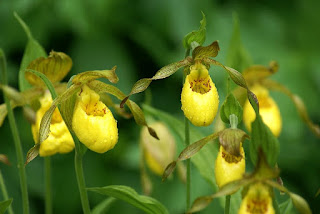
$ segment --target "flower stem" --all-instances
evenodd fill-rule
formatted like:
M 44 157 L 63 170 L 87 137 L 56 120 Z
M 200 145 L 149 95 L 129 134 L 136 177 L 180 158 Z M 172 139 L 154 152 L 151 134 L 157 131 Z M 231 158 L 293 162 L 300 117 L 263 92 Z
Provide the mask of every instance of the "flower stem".
M 190 207 L 191 190 L 191 164 L 190 159 L 187 159 L 186 163 L 187 167 L 186 169 L 187 173 L 186 180 L 186 209 L 189 210 L 191 206 Z M 189 122 L 187 118 L 185 116 L 185 145 L 188 146 L 190 145 L 190 137 L 189 126 Z
M 48 214 L 52 214 L 52 197 L 51 180 L 51 159 L 50 157 L 46 157 L 44 158 L 45 164 L 45 213 Z
M 189 158 L 186 162 L 186 199 L 186 210 L 189 210 L 191 206 L 190 201 L 191 203 L 191 163 Z M 190 139 L 189 122 L 188 120 L 185 116 L 185 146 L 189 146 L 190 144 Z M 185 56 L 185 57 L 189 56 L 190 52 L 190 49 L 187 49 Z M 185 81 L 185 79 L 187 74 L 185 73 L 184 72 L 183 85 Z
M 3 198 L 4 200 L 8 200 L 9 199 L 6 187 L 4 181 L 1 171 L 0 169 L 0 189 L 2 190 Z M 8 213 L 11 214 L 13 214 L 12 206 L 10 205 L 8 209 Z
M 10 101 L 4 92 L 4 98 L 6 105 L 8 113 L 8 117 L 11 130 L 13 137 L 16 153 L 18 163 L 17 166 L 19 171 L 20 181 L 20 186 L 22 195 L 23 207 L 23 213 L 25 214 L 29 214 L 29 206 L 28 193 L 27 186 L 26 173 L 24 163 L 23 151 L 22 149 L 20 137 L 13 112 Z M 5 56 L 1 48 L 0 51 L 0 67 L 2 75 L 2 83 L 3 85 L 7 85 L 7 80 L 6 61 Z
M 225 201 L 225 209 L 224 213 L 227 214 L 229 214 L 230 210 L 230 205 L 231 195 L 227 195 Z
M 81 152 L 81 145 L 78 139 L 75 135 L 76 134 L 72 134 L 75 144 L 75 168 L 78 186 L 79 189 L 82 206 L 83 212 L 85 214 L 90 214 L 90 207 L 87 193 L 84 176 L 83 169 L 83 161 L 82 163 L 83 157 L 83 152 Z

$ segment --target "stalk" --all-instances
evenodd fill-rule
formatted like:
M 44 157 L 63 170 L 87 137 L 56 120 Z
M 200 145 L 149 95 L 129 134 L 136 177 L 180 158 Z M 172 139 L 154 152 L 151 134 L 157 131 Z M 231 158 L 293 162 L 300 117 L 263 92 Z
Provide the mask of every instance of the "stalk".
M 27 185 L 26 173 L 24 163 L 23 151 L 22 149 L 20 137 L 15 119 L 9 98 L 7 97 L 5 93 L 4 94 L 4 98 L 6 105 L 8 113 L 8 116 L 10 127 L 13 137 L 16 153 L 18 163 L 17 165 L 19 172 L 20 182 L 20 186 L 22 195 L 23 207 L 23 213 L 25 214 L 29 214 L 29 203 Z M 5 56 L 1 48 L 0 51 L 0 67 L 2 75 L 2 83 L 4 86 L 7 85 L 7 80 L 6 61 Z
M 51 214 L 53 213 L 52 204 L 52 196 L 51 179 L 51 159 L 50 157 L 46 157 L 44 158 L 45 164 L 45 213 L 47 214 Z
M 224 213 L 227 214 L 229 214 L 230 210 L 230 205 L 231 195 L 227 195 L 225 201 L 225 209 Z
M 191 164 L 190 159 L 187 159 L 186 164 L 187 168 L 186 166 L 186 210 L 189 210 L 191 206 L 190 201 L 191 203 Z M 187 118 L 185 116 L 185 146 L 189 146 L 190 144 L 190 137 L 189 122 Z M 185 57 L 189 56 L 190 52 L 190 49 L 187 49 L 185 56 Z M 186 73 L 184 73 L 183 84 L 184 84 L 186 76 Z
M 8 200 L 9 199 L 6 187 L 4 181 L 1 171 L 0 169 L 0 187 L 2 191 L 3 198 L 4 200 Z M 12 205 L 10 205 L 8 209 L 8 213 L 11 214 L 13 214 Z
M 85 214 L 90 214 L 90 207 L 87 193 L 84 176 L 83 169 L 83 152 L 81 152 L 81 145 L 77 137 L 73 134 L 72 134 L 75 144 L 75 168 L 78 186 L 80 195 L 83 212 Z

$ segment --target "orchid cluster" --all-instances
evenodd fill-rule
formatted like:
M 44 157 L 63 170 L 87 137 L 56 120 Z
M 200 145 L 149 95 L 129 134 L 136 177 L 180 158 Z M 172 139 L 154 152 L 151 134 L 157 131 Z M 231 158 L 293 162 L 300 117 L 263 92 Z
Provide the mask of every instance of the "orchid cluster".
M 88 149 L 97 153 L 104 153 L 114 148 L 121 137 L 118 133 L 118 124 L 111 110 L 126 118 L 133 116 L 137 124 L 143 126 L 140 133 L 141 169 L 141 178 L 144 194 L 151 194 L 152 187 L 147 168 L 157 176 L 162 176 L 163 181 L 167 179 L 178 165 L 181 180 L 187 183 L 187 193 L 190 183 L 190 162 L 185 169 L 181 161 L 189 159 L 207 148 L 206 145 L 218 138 L 218 151 L 212 163 L 214 176 L 208 179 L 215 183 L 217 190 L 214 194 L 197 198 L 190 207 L 190 195 L 187 194 L 187 212 L 192 213 L 205 209 L 214 198 L 226 196 L 226 201 L 230 203 L 230 196 L 242 189 L 242 201 L 237 211 L 240 214 L 271 214 L 276 213 L 274 189 L 278 189 L 289 195 L 300 213 L 311 213 L 309 206 L 303 198 L 289 191 L 276 180 L 281 180 L 277 163 L 279 152 L 279 143 L 277 137 L 281 134 L 282 120 L 278 105 L 269 94 L 269 90 L 277 90 L 283 92 L 292 99 L 303 119 L 314 133 L 319 136 L 319 127 L 310 120 L 301 99 L 280 84 L 267 78 L 278 71 L 278 64 L 272 60 L 269 67 L 258 65 L 252 65 L 241 73 L 215 60 L 220 50 L 218 40 L 207 46 L 202 46 L 205 41 L 206 31 L 206 22 L 204 14 L 199 29 L 188 34 L 183 40 L 183 44 L 186 49 L 186 57 L 180 61 L 169 64 L 157 71 L 153 77 L 140 79 L 133 86 L 130 93 L 126 95 L 114 85 L 97 80 L 103 78 L 115 84 L 120 80 L 116 74 L 116 66 L 109 70 L 97 70 L 81 72 L 71 77 L 66 84 L 61 82 L 68 74 L 72 67 L 72 60 L 66 53 L 51 51 L 48 57 L 41 46 L 32 36 L 25 23 L 16 15 L 18 20 L 26 30 L 31 47 L 26 49 L 25 57 L 21 65 L 19 76 L 20 92 L 4 83 L 0 86 L 8 102 L 0 106 L 0 122 L 2 123 L 7 114 L 11 115 L 13 107 L 22 107 L 28 116 L 35 145 L 27 152 L 26 165 L 39 155 L 47 158 L 58 153 L 70 153 L 75 147 L 75 169 L 84 213 L 91 213 L 87 194 L 87 190 L 120 198 L 150 213 L 168 213 L 161 203 L 152 198 L 140 195 L 124 186 L 110 186 L 86 189 L 82 166 L 82 158 Z M 176 138 L 172 135 L 169 125 L 162 121 L 157 121 L 148 113 L 147 107 L 142 110 L 136 103 L 129 99 L 132 95 L 145 91 L 153 81 L 167 78 L 176 72 L 183 67 L 183 86 L 181 90 L 181 108 L 185 117 L 185 136 L 186 146 L 176 159 L 177 145 Z M 220 87 L 215 85 L 209 73 L 211 66 L 225 70 L 228 75 L 228 86 L 232 80 L 238 86 L 232 91 L 229 86 L 225 102 L 219 107 L 219 95 Z M 224 128 L 190 144 L 189 139 L 189 121 L 193 126 L 202 127 L 211 125 L 215 118 L 225 123 Z M 246 172 L 246 156 L 244 146 L 249 141 L 250 157 L 255 169 L 251 174 Z M 118 98 L 120 108 L 109 96 Z M 242 119 L 248 133 L 241 129 Z M 0 161 L 4 162 L 6 156 L 0 155 Z M 37 50 L 37 55 L 31 55 L 33 50 Z M 4 62 L 4 55 L 2 51 L 0 56 Z M 127 198 L 135 198 L 136 202 Z M 129 109 L 131 113 L 125 113 Z M 124 109 L 125 104 L 128 109 Z

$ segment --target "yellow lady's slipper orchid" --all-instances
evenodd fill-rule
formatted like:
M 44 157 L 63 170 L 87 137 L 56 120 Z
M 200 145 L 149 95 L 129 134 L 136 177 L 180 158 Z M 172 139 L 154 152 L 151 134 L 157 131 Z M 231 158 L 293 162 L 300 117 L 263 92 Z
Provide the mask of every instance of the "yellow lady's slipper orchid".
M 72 137 L 65 123 L 62 118 L 60 113 L 58 109 L 55 109 L 54 113 L 53 113 L 51 122 L 50 131 L 49 137 L 41 143 L 39 152 L 40 156 L 48 156 L 53 155 L 57 153 L 66 153 L 71 152 L 74 148 L 74 142 Z M 37 111 L 35 124 L 32 125 L 32 132 L 35 143 L 38 143 L 39 138 L 39 131 L 41 120 L 45 113 L 50 107 L 52 103 L 52 99 L 49 91 L 46 91 L 44 97 L 40 98 L 40 102 L 41 106 L 39 110 Z
M 141 142 L 144 152 L 145 159 L 148 166 L 151 171 L 160 176 L 162 175 L 167 165 L 174 160 L 174 158 L 176 151 L 176 147 L 174 138 L 170 132 L 164 124 L 160 122 L 157 122 L 150 125 L 156 131 L 158 136 L 160 140 L 156 139 L 149 134 L 147 127 L 143 127 L 141 131 Z
M 217 158 L 215 162 L 215 176 L 216 182 L 219 188 L 220 188 L 226 184 L 235 180 L 241 179 L 245 171 L 245 154 L 241 143 L 240 145 L 240 156 L 238 157 L 228 153 L 220 144 L 220 147 L 219 152 Z
M 274 209 L 272 205 L 272 199 L 270 194 L 269 187 L 259 182 L 254 184 L 253 184 L 249 187 L 248 191 L 242 201 L 238 214 L 273 214 L 275 213 Z
M 259 111 L 262 119 L 264 123 L 268 126 L 273 134 L 277 137 L 278 137 L 281 131 L 282 127 L 282 122 L 279 108 L 276 103 L 269 95 L 269 93 L 267 89 L 262 86 L 258 85 L 256 85 L 251 89 L 253 93 L 255 93 L 259 101 L 259 105 L 260 109 Z M 250 104 L 248 100 L 247 100 L 244 106 L 243 111 L 243 120 L 247 130 L 251 131 L 251 124 L 255 119 L 256 115 L 254 110 Z
M 196 126 L 207 126 L 211 124 L 217 113 L 219 102 L 219 98 L 217 90 L 214 83 L 212 81 L 207 69 L 202 63 L 197 63 L 190 67 L 190 74 L 186 77 L 184 85 L 182 90 L 181 97 L 182 106 L 181 108 L 184 112 L 185 116 Z
M 72 128 L 79 139 L 84 145 L 86 145 L 89 149 L 98 153 L 103 153 L 113 148 L 118 140 L 118 135 L 117 122 L 114 118 L 111 112 L 105 104 L 100 101 L 100 97 L 95 91 L 91 90 L 88 86 L 84 85 L 81 90 L 77 95 L 77 100 L 75 105 L 73 117 L 72 122 Z

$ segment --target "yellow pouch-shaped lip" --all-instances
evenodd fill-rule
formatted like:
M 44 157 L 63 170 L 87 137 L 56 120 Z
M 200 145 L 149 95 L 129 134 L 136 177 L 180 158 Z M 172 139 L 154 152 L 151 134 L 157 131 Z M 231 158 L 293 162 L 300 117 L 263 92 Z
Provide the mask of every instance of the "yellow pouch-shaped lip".
M 71 152 L 74 148 L 74 142 L 72 137 L 65 123 L 62 118 L 60 113 L 57 108 L 53 114 L 50 126 L 50 132 L 49 136 L 46 140 L 41 143 L 39 152 L 40 156 L 49 156 L 53 155 L 57 153 L 66 153 Z M 52 103 L 52 99 L 49 91 L 46 91 L 44 96 L 40 100 L 41 108 L 37 111 L 35 124 L 32 125 L 32 132 L 35 143 L 38 143 L 39 130 L 42 117 L 45 113 L 50 107 Z
M 98 153 L 103 153 L 113 148 L 118 140 L 118 134 L 117 123 L 112 114 L 112 113 L 105 104 L 100 101 L 100 96 L 95 92 L 88 87 L 89 86 L 84 85 L 81 90 L 77 95 L 77 100 L 75 105 L 72 123 L 72 127 L 79 140 L 91 150 Z
M 240 148 L 240 155 L 242 156 L 238 157 L 234 156 L 226 152 L 222 145 L 220 147 L 219 152 L 217 158 L 215 162 L 215 176 L 216 182 L 219 188 L 220 188 L 224 185 L 235 180 L 241 179 L 245 171 L 245 156 L 243 148 L 241 143 Z
M 167 165 L 174 160 L 175 155 L 176 151 L 176 147 L 174 138 L 168 129 L 162 122 L 157 122 L 150 125 L 157 133 L 160 140 L 156 139 L 149 134 L 147 127 L 143 127 L 141 131 L 140 139 L 144 152 L 146 163 L 150 170 L 156 174 L 160 176 L 162 175 Z
M 186 78 L 182 91 L 181 96 L 182 109 L 186 117 L 190 120 L 193 125 L 198 126 L 206 126 L 210 125 L 213 121 L 218 111 L 219 99 L 218 93 L 214 83 L 212 81 L 205 66 L 201 64 L 196 64 L 193 66 L 191 66 L 191 72 Z
M 267 89 L 259 85 L 255 85 L 257 86 L 252 87 L 252 90 L 256 95 L 259 101 L 259 110 L 261 117 L 263 121 L 269 128 L 273 134 L 277 137 L 279 136 L 282 128 L 282 121 L 280 112 L 279 108 L 276 103 L 269 95 L 269 93 Z M 248 100 L 245 103 L 243 110 L 243 121 L 247 129 L 247 130 L 251 132 L 251 123 L 255 120 L 256 116 L 254 109 L 253 109 Z
M 275 212 L 272 203 L 272 199 L 269 191 L 268 186 L 264 185 L 260 183 L 255 183 L 257 184 L 253 184 L 249 187 L 248 191 L 242 201 L 238 214 L 268 214 L 274 214 Z

